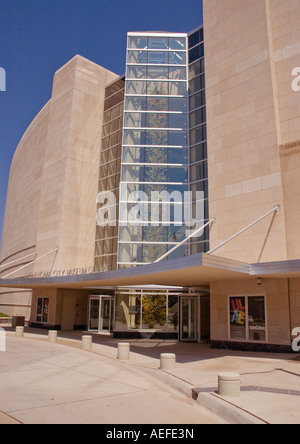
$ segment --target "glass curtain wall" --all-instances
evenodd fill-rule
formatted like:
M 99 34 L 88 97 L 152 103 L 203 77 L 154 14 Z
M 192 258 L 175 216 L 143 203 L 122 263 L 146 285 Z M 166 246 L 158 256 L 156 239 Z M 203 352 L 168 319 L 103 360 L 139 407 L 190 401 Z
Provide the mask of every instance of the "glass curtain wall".
M 127 289 L 119 289 L 116 295 L 116 303 L 115 326 L 114 331 L 133 331 L 137 330 L 141 331 L 154 330 L 157 332 L 171 332 L 178 333 L 179 313 L 179 293 L 173 290 L 158 290 L 152 289 L 146 290 L 129 288 Z
M 188 67 L 187 34 L 129 33 L 128 38 L 124 122 L 120 200 L 120 217 L 118 262 L 119 268 L 126 268 L 153 262 L 169 251 L 186 237 L 186 230 L 184 214 L 184 192 L 189 190 L 188 111 Z M 189 254 L 188 245 L 184 245 L 168 258 L 182 257 Z
M 106 87 L 105 93 L 103 130 L 100 154 L 99 181 L 99 187 L 98 192 L 112 192 L 115 196 L 117 205 L 116 212 L 118 218 L 118 212 L 119 190 L 121 167 L 122 138 L 125 83 L 125 78 L 122 77 Z M 107 225 L 103 226 L 97 226 L 96 231 L 95 260 L 95 270 L 100 271 L 117 270 L 118 220 L 116 220 L 114 226 Z M 103 204 L 99 204 L 97 210 L 99 210 Z
M 194 206 L 196 203 L 196 192 L 202 192 L 204 215 L 205 222 L 209 222 L 208 189 L 208 177 L 207 154 L 206 109 L 205 82 L 204 45 L 204 37 L 203 26 L 194 31 L 190 34 L 188 39 L 189 43 L 189 115 L 190 163 L 190 189 L 193 193 L 193 198 Z M 195 254 L 209 251 L 209 227 L 207 227 L 202 236 L 191 240 L 190 247 L 190 254 Z

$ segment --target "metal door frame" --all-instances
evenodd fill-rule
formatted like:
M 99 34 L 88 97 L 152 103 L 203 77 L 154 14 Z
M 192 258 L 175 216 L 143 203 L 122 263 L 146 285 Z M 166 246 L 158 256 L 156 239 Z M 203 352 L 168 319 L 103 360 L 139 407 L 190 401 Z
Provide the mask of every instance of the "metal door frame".
M 113 300 L 111 296 L 100 296 L 100 302 L 99 321 L 99 332 L 111 332 L 112 328 L 112 314 L 113 316 L 112 309 L 112 302 Z M 102 316 L 102 311 L 104 300 L 108 300 L 109 302 L 109 326 L 108 330 L 104 330 L 103 327 L 103 322 L 104 320 Z
M 90 295 L 89 298 L 88 305 L 88 309 L 87 330 L 91 332 L 96 332 L 100 333 L 105 332 L 111 332 L 112 330 L 113 316 L 113 297 L 109 295 Z M 98 324 L 98 328 L 96 329 L 90 329 L 90 319 L 91 301 L 94 300 L 99 300 L 99 311 Z M 109 317 L 109 329 L 107 330 L 103 330 L 102 308 L 103 300 L 106 299 L 110 301 L 109 312 L 110 310 Z
M 200 327 L 201 327 L 200 323 L 201 319 L 200 314 L 200 297 L 198 294 L 197 296 L 191 295 L 185 295 L 180 297 L 180 323 L 179 336 L 179 340 L 182 342 L 201 342 L 201 333 L 200 335 L 201 330 Z M 192 301 L 197 304 L 197 308 L 195 312 L 195 319 L 196 323 L 195 330 L 196 335 L 195 339 L 189 338 L 183 338 L 183 302 L 186 300 Z

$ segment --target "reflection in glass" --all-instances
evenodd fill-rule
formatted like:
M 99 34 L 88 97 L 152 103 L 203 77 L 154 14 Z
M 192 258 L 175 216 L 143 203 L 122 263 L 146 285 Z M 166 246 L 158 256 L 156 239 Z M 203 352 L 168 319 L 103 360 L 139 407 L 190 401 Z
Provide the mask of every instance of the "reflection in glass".
M 169 45 L 168 38 L 158 37 L 149 37 L 148 40 L 148 49 L 158 49 L 167 50 Z
M 179 226 L 171 225 L 168 230 L 168 242 L 179 242 L 183 241 L 186 237 L 186 227 L 184 226 Z
M 168 167 L 169 178 L 169 182 L 186 183 L 188 182 L 188 170 L 186 166 L 186 168 L 180 167 Z
M 204 62 L 204 58 L 203 58 L 190 65 L 189 70 L 189 79 L 191 79 L 203 73 L 204 73 L 205 67 Z
M 185 244 L 178 248 L 168 256 L 168 260 L 171 260 L 180 258 L 185 257 L 189 255 L 189 248 L 187 244 Z M 170 250 L 175 246 L 173 245 L 171 246 L 169 246 L 169 250 Z
M 145 131 L 139 130 L 124 130 L 124 145 L 145 145 Z
M 130 51 L 132 50 L 128 51 L 127 59 L 127 63 L 134 64 L 147 64 L 147 52 L 145 51 Z
M 124 147 L 123 150 L 123 160 L 122 158 L 123 163 L 144 163 L 144 150 L 143 148 L 135 147 Z
M 186 96 L 187 94 L 187 87 L 186 82 L 171 82 L 170 85 L 169 91 L 169 95 L 176 96 Z
M 166 167 L 164 166 L 161 167 L 157 166 L 150 166 L 152 167 L 145 166 L 144 175 L 144 181 L 147 182 L 168 182 L 168 172 Z
M 182 298 L 182 312 L 181 329 L 182 327 L 181 335 L 183 340 L 198 340 L 198 298 L 189 298 L 185 297 L 187 298 Z
M 245 297 L 229 297 L 230 325 L 230 338 L 233 340 L 246 340 L 246 305 L 245 307 L 246 302 Z
M 168 236 L 168 227 L 162 227 L 164 226 L 156 227 L 152 226 L 148 225 L 150 226 L 143 227 L 143 239 L 146 239 L 148 243 L 149 242 L 167 242 Z M 160 215 L 159 214 L 157 219 L 159 222 L 159 219 Z
M 164 294 L 159 294 L 157 291 L 157 295 L 144 295 L 142 301 L 142 329 L 161 329 L 165 326 L 166 322 L 166 298 Z
M 192 146 L 191 153 L 190 162 L 193 163 L 208 159 L 207 158 L 207 143 L 205 142 L 203 143 L 202 143 L 193 147 Z
M 189 82 L 190 94 L 194 94 L 196 92 L 205 88 L 205 76 L 203 73 L 202 75 L 197 77 Z
M 127 81 L 126 84 L 126 92 L 127 94 L 136 95 L 142 95 L 146 94 L 147 83 L 143 81 L 137 81 L 133 80 L 135 81 Z
M 117 293 L 116 307 L 115 330 L 125 330 L 138 329 L 140 328 L 141 314 L 141 296 L 135 294 Z
M 169 67 L 169 79 L 176 80 L 185 80 L 186 78 L 186 68 L 184 67 Z
M 148 197 L 149 200 L 151 200 L 152 194 L 152 192 L 158 192 L 160 193 L 168 190 L 168 184 L 164 183 L 158 184 L 150 184 L 145 183 L 143 186 L 145 192 Z
M 150 79 L 163 79 L 161 80 L 167 79 L 165 80 L 169 79 L 169 69 L 166 67 L 154 67 L 150 66 L 152 67 L 148 67 L 147 74 L 147 78 Z
M 248 297 L 248 317 L 249 341 L 266 341 L 266 328 L 265 305 L 265 299 L 263 296 L 259 297 L 260 296 Z
M 143 238 L 143 228 L 142 226 L 138 226 L 126 225 L 128 226 L 124 226 L 120 227 L 120 231 L 122 236 L 123 241 L 142 242 Z
M 202 91 L 198 93 L 197 94 L 190 97 L 190 110 L 192 111 L 205 105 L 206 104 L 205 91 Z
M 168 111 L 169 106 L 169 102 L 171 99 L 166 98 L 162 97 L 158 98 L 152 97 L 148 97 L 147 100 L 147 110 L 150 111 Z
M 185 114 L 175 114 L 175 113 L 169 115 L 169 128 L 175 128 L 186 129 L 187 127 L 187 115 Z
M 127 68 L 127 76 L 126 76 L 129 80 L 130 78 L 137 79 L 145 79 L 147 76 L 147 69 L 146 67 L 136 66 L 130 66 L 130 64 Z
M 208 179 L 201 181 L 191 185 L 191 190 L 194 194 L 197 191 L 205 192 L 204 193 L 207 198 L 208 194 Z
M 160 164 L 167 163 L 168 159 L 168 148 L 164 147 L 146 147 L 145 150 L 145 163 L 158 164 Z
M 178 332 L 179 304 L 179 300 L 178 295 L 171 294 L 167 291 L 152 290 L 144 291 L 125 290 L 117 293 L 116 298 L 116 313 L 115 326 L 114 330 L 118 331 L 139 330 L 171 331 Z
M 119 262 L 133 263 L 134 264 L 143 262 L 142 261 L 142 245 L 135 244 L 131 243 L 132 244 L 120 244 L 119 247 Z
M 196 32 L 189 36 L 189 47 L 191 48 L 195 46 L 200 43 L 203 39 L 201 41 L 200 36 L 200 31 L 196 31 Z
M 99 323 L 100 305 L 100 298 L 92 298 L 90 299 L 89 316 L 89 326 L 88 330 L 91 331 L 98 331 L 99 327 Z
M 164 51 L 150 51 L 152 52 L 148 52 L 148 64 L 155 64 L 164 65 L 169 63 L 169 53 Z
M 127 97 L 125 100 L 125 110 L 130 110 L 139 111 L 146 110 L 146 97 Z
M 143 167 L 127 165 L 123 165 L 122 170 L 122 175 L 123 181 L 132 182 L 140 182 L 143 177 Z
M 187 146 L 187 135 L 185 131 L 170 131 L 169 134 L 169 145 L 174 146 L 180 146 L 184 147 Z
M 147 163 L 156 164 L 160 163 L 177 164 L 181 164 L 186 165 L 188 162 L 188 152 L 186 148 L 170 148 L 162 146 L 163 147 L 127 147 L 127 146 L 123 148 L 123 164 L 136 163 Z
M 185 65 L 186 63 L 186 52 L 171 52 L 169 55 L 169 64 L 174 64 Z
M 209 241 L 204 241 L 206 242 L 200 242 L 193 244 L 190 245 L 190 254 L 192 255 L 200 253 L 204 253 L 208 251 L 209 249 Z
M 186 38 L 183 38 L 177 37 L 175 38 L 169 38 L 169 48 L 175 50 L 186 50 Z
M 156 130 L 153 129 L 152 131 L 150 130 L 146 130 L 146 134 L 145 143 L 147 145 L 167 145 L 168 143 L 168 131 Z
M 168 163 L 171 164 L 182 164 L 184 165 L 188 163 L 188 150 L 185 148 L 170 148 L 169 150 Z
M 147 37 L 129 37 L 128 40 L 128 48 L 137 49 L 146 49 L 147 47 Z
M 146 263 L 151 263 L 155 262 L 155 260 L 163 255 L 167 252 L 167 248 L 166 244 L 151 244 L 151 245 L 144 243 L 143 246 L 143 262 Z M 156 229 L 160 230 L 164 228 L 162 227 L 161 226 Z
M 169 127 L 168 122 L 168 114 L 151 113 L 147 113 L 146 116 L 146 127 L 155 128 L 167 128 Z
M 169 182 L 168 187 L 168 192 L 171 194 L 175 192 L 177 193 L 181 193 L 181 196 L 184 196 L 184 192 L 187 192 L 188 190 L 188 185 L 186 184 L 180 184 L 176 183 L 170 184 Z
M 206 141 L 206 125 L 202 125 L 202 126 L 196 128 L 190 131 L 190 144 L 193 145 L 194 145 L 200 142 Z
M 169 296 L 168 299 L 168 306 L 167 317 L 166 330 L 171 331 L 177 331 L 178 329 L 179 315 L 179 307 L 178 296 Z
M 150 81 L 152 82 L 147 82 L 147 94 L 150 95 L 169 95 L 169 83 L 167 82 L 158 82 Z
M 187 102 L 186 98 L 179 98 L 171 97 L 173 98 L 169 98 L 169 111 L 174 111 L 174 112 L 178 111 L 183 112 L 187 112 Z
M 199 180 L 203 180 L 207 178 L 208 177 L 207 162 L 201 162 L 201 163 L 197 165 L 193 165 L 191 168 L 191 181 L 194 182 Z
M 197 126 L 206 122 L 206 109 L 207 108 L 203 107 L 199 109 L 190 114 L 190 128 Z
M 135 127 L 140 128 L 145 127 L 145 114 L 139 113 L 127 113 L 129 112 L 125 113 L 124 127 Z

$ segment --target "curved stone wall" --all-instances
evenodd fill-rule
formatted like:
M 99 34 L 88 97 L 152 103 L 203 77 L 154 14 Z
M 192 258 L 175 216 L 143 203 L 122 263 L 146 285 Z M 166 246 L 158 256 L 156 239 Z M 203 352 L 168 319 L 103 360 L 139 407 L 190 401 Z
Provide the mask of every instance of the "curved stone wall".
M 57 270 L 64 270 L 93 267 L 94 261 L 98 183 L 99 179 L 100 147 L 102 130 L 105 87 L 119 76 L 86 59 L 77 55 L 59 70 L 55 74 L 51 99 L 33 121 L 22 138 L 16 151 L 12 162 L 8 190 L 0 259 L 0 278 L 9 275 L 14 278 L 37 273 L 51 273 Z M 29 318 L 31 299 L 31 293 L 27 291 L 19 292 L 3 289 L 0 293 L 0 311 L 9 314 L 25 314 Z M 20 270 L 20 268 L 39 258 L 43 258 Z M 59 248 L 57 252 L 52 251 Z

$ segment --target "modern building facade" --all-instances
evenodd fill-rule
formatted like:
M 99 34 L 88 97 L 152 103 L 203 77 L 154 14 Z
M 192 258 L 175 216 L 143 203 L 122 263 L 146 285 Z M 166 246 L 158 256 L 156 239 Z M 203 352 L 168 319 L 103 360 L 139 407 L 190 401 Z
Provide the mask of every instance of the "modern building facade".
M 231 0 L 204 0 L 204 25 L 188 33 L 132 32 L 128 33 L 126 73 L 120 77 L 77 55 L 55 75 L 52 98 L 27 130 L 15 154 L 11 171 L 1 252 L 0 273 L 1 281 L 0 310 L 9 314 L 25 314 L 32 325 L 59 329 L 86 328 L 92 331 L 111 331 L 117 337 L 165 338 L 170 337 L 188 341 L 210 340 L 214 347 L 291 351 L 292 333 L 300 324 L 300 250 L 298 222 L 299 200 L 300 92 L 293 87 L 295 67 L 300 66 L 299 26 L 300 14 L 299 0 L 254 0 L 250 2 Z

